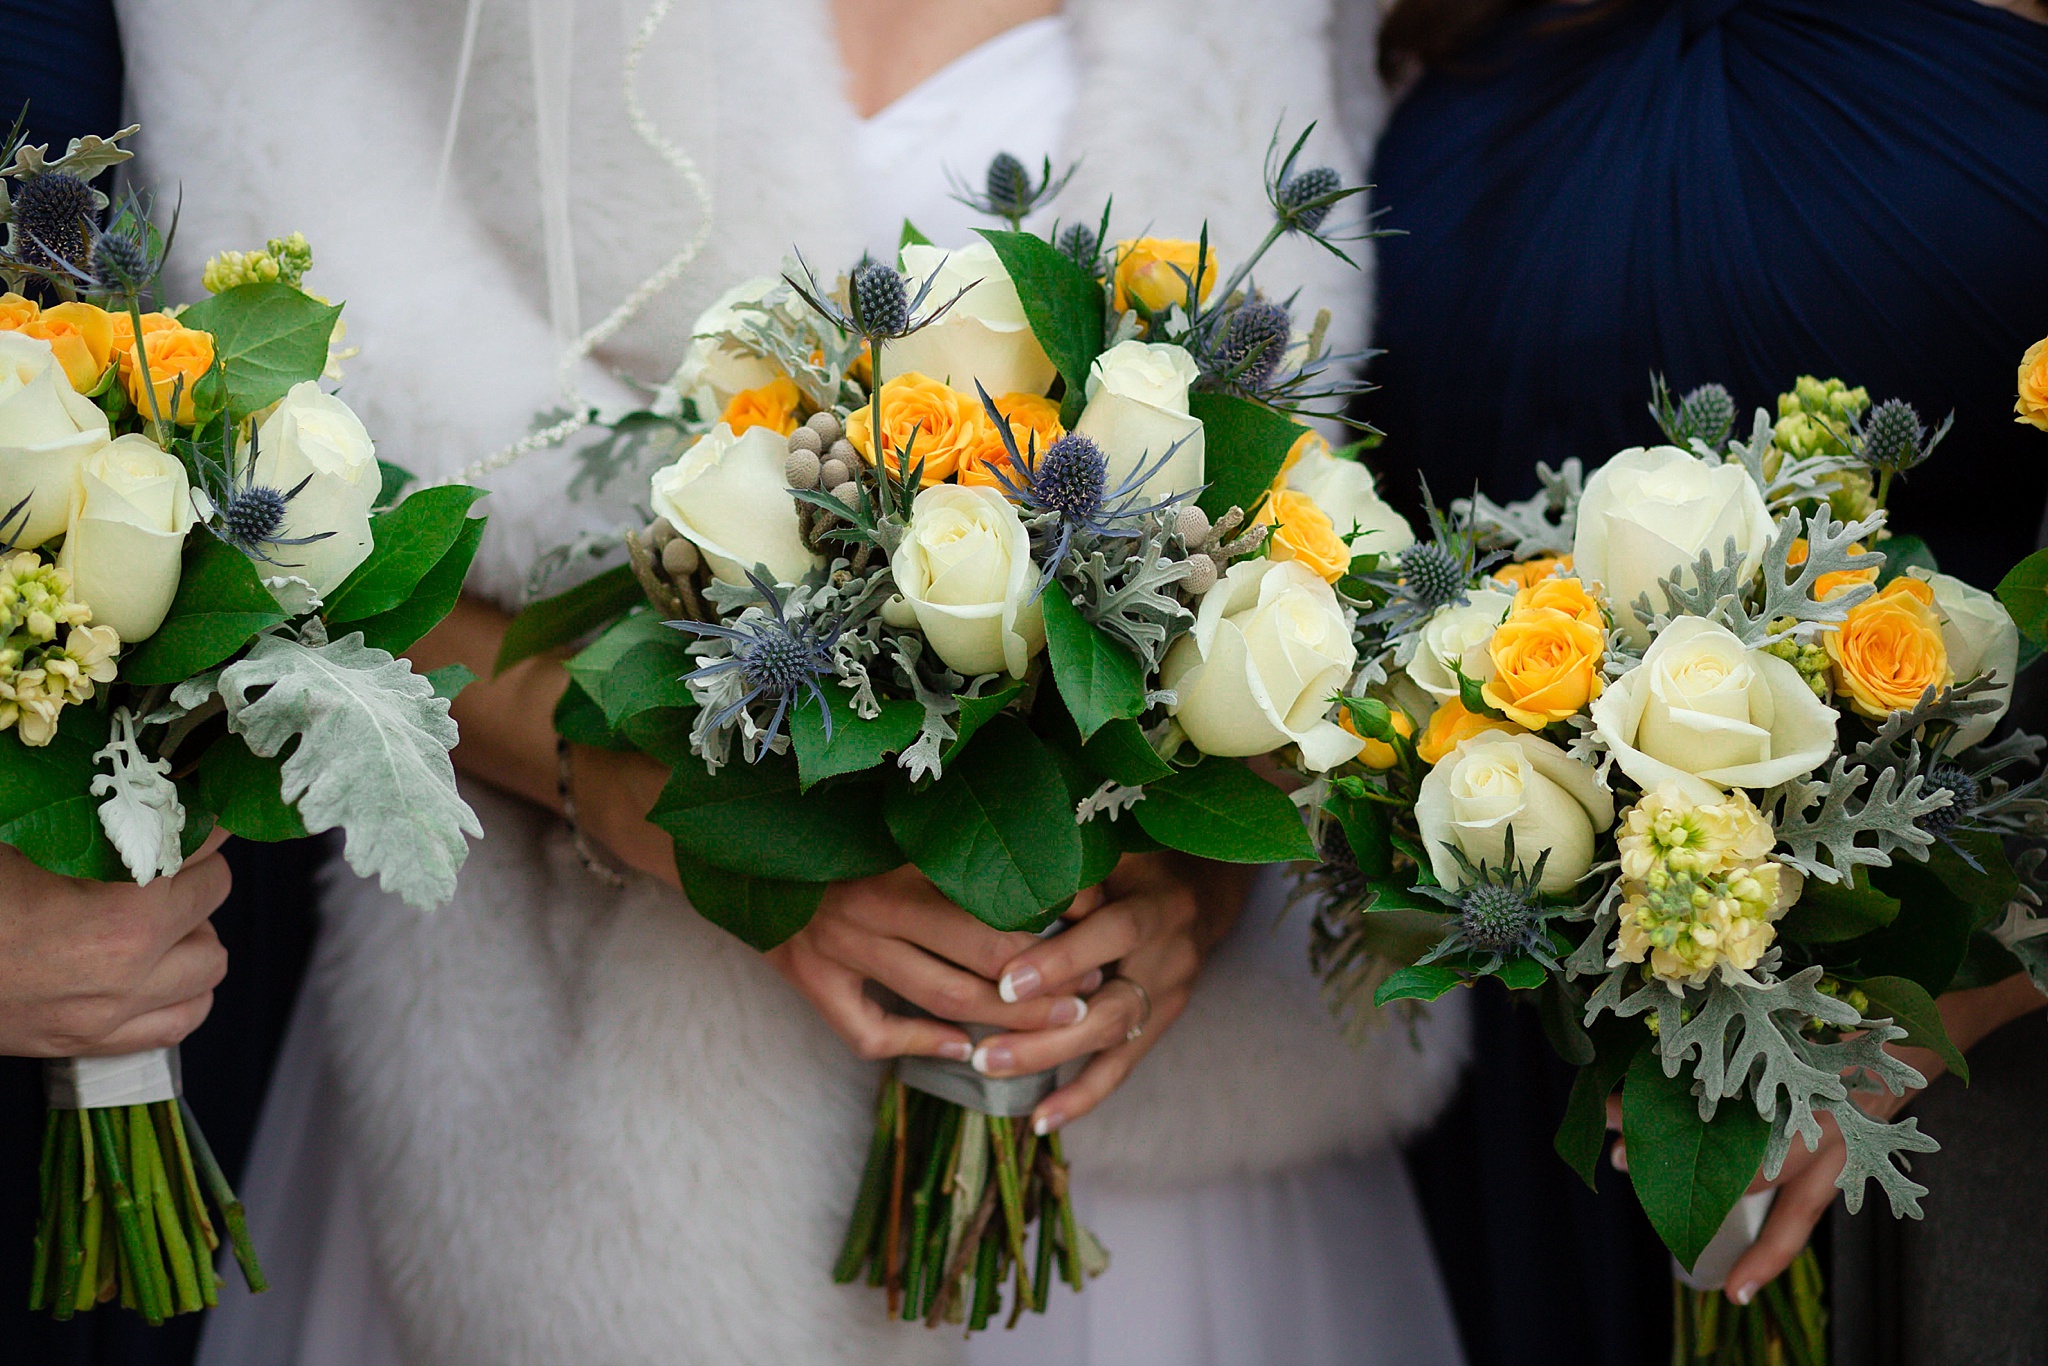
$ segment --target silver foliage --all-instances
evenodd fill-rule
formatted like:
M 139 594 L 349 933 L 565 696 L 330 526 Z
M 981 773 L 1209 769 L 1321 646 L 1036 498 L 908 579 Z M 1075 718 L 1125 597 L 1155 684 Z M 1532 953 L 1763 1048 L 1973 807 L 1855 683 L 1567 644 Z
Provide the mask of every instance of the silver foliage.
M 1175 590 L 1187 573 L 1187 562 L 1171 555 L 1171 530 L 1162 518 L 1154 519 L 1143 536 L 1130 539 L 1091 537 L 1085 549 L 1078 535 L 1057 577 L 1057 586 L 1070 592 L 1079 614 L 1138 655 L 1148 675 L 1156 673 L 1170 644 L 1193 625 L 1194 615 L 1180 600 Z
M 95 756 L 95 762 L 107 764 L 107 771 L 97 773 L 90 783 L 90 795 L 106 798 L 97 809 L 99 823 L 139 887 L 177 872 L 182 862 L 181 836 L 186 816 L 175 785 L 170 779 L 171 764 L 167 759 L 149 757 L 137 742 L 138 723 L 132 711 L 124 707 L 113 711 L 110 740 Z
M 1801 872 L 1828 882 L 1849 882 L 1857 866 L 1889 867 L 1894 853 L 1902 849 L 1922 859 L 1935 838 L 1918 824 L 1925 816 L 1950 804 L 1954 798 L 1947 788 L 1928 788 L 1925 775 L 1899 767 L 1883 767 L 1865 789 L 1870 770 L 1849 756 L 1837 756 L 1823 779 L 1796 778 L 1770 791 L 1761 804 L 1785 849 L 1778 857 Z
M 1815 500 L 1826 502 L 1834 476 L 1864 469 L 1863 463 L 1852 454 L 1843 453 L 1800 456 L 1774 447 L 1775 425 L 1766 409 L 1759 407 L 1755 412 L 1751 438 L 1746 442 L 1730 441 L 1725 460 L 1744 466 L 1760 489 L 1769 508 L 1775 513 L 1800 502 Z M 1711 461 L 1724 458 L 1695 440 L 1695 451 Z
M 1461 524 L 1477 533 L 1482 544 L 1490 548 L 1507 547 L 1515 560 L 1571 553 L 1575 534 L 1577 509 L 1585 481 L 1580 459 L 1570 456 L 1555 470 L 1540 460 L 1535 466 L 1543 491 L 1526 499 L 1499 504 L 1482 493 L 1454 500 L 1450 508 Z
M 1734 537 L 1726 542 L 1718 558 L 1710 549 L 1678 573 L 1658 581 L 1670 607 L 1657 610 L 1647 593 L 1640 594 L 1631 610 L 1655 634 L 1679 616 L 1705 617 L 1725 625 L 1749 648 L 1759 648 L 1783 639 L 1812 640 L 1823 627 L 1842 622 L 1850 609 L 1876 592 L 1873 584 L 1859 582 L 1838 588 L 1825 598 L 1815 597 L 1814 588 L 1822 576 L 1837 572 L 1882 569 L 1884 555 L 1873 551 L 1851 556 L 1849 546 L 1871 538 L 1885 523 L 1882 511 L 1854 522 L 1836 520 L 1824 501 L 1809 514 L 1790 510 L 1778 521 L 1772 541 L 1763 549 L 1761 567 L 1753 567 L 1739 555 Z M 1791 547 L 1803 534 L 1808 544 L 1807 558 L 1796 567 L 1787 563 Z M 1759 591 L 1753 595 L 1749 585 L 1753 574 Z

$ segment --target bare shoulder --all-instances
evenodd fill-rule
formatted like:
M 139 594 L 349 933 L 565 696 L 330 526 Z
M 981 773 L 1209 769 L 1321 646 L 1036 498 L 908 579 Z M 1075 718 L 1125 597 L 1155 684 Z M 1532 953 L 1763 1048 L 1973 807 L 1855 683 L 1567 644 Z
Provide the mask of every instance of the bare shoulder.
M 2002 9 L 2019 16 L 2037 23 L 2048 24 L 2048 0 L 1978 0 L 1979 3 Z

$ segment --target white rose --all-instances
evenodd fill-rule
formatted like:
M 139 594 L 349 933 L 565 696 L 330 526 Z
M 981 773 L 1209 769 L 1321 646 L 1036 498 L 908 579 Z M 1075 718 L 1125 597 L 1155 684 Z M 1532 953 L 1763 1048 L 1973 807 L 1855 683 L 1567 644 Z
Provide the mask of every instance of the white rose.
M 1455 847 L 1473 864 L 1503 865 L 1508 831 L 1513 829 L 1517 865 L 1530 872 L 1547 851 L 1539 890 L 1560 893 L 1577 883 L 1592 866 L 1595 835 L 1613 825 L 1614 802 L 1591 768 L 1534 734 L 1487 732 L 1464 741 L 1425 775 L 1417 795 L 1416 818 L 1438 882 L 1446 888 L 1460 887 L 1465 880 L 1450 847 Z
M 1703 551 L 1710 551 L 1718 563 L 1731 536 L 1743 561 L 1745 576 L 1757 569 L 1775 528 L 1757 485 L 1739 464 L 1711 465 L 1673 446 L 1624 449 L 1589 477 L 1579 503 L 1573 552 L 1575 571 L 1584 580 L 1601 584 L 1614 607 L 1616 619 L 1638 647 L 1650 638 L 1632 610 L 1639 595 L 1647 593 L 1656 609 L 1669 608 L 1657 580 L 1682 573 L 1689 583 L 1692 566 Z
M 782 373 L 774 364 L 735 338 L 745 332 L 749 323 L 762 321 L 758 315 L 739 306 L 757 304 L 785 283 L 777 277 L 752 277 L 725 291 L 694 321 L 690 346 L 670 385 L 678 392 L 693 399 L 705 420 L 714 419 L 737 393 L 769 384 Z
M 0 527 L 0 533 L 18 547 L 37 547 L 65 530 L 77 484 L 79 463 L 109 441 L 109 422 L 97 405 L 74 392 L 48 341 L 0 330 L 0 519 L 26 499 L 26 523 L 19 516 Z
M 1298 562 L 1253 559 L 1236 562 L 1202 598 L 1193 630 L 1173 645 L 1162 665 L 1161 686 L 1178 692 L 1174 713 L 1193 744 L 1205 753 L 1229 756 L 1263 755 L 1292 740 L 1300 746 L 1307 768 L 1322 772 L 1357 755 L 1365 742 L 1328 718 L 1332 700 L 1343 690 L 1358 662 L 1349 623 L 1330 585 Z
M 1952 752 L 1979 743 L 1990 735 L 2009 706 L 2018 669 L 2019 636 L 2008 610 L 1994 595 L 1951 576 L 1913 567 L 1906 574 L 1925 581 L 1932 587 L 1935 606 L 1942 616 L 1945 647 L 1953 674 L 1958 683 L 1986 673 L 1994 675 L 1999 685 L 1987 695 L 1998 700 L 1996 710 L 1962 723 L 1951 746 Z
M 258 430 L 254 482 L 292 495 L 277 535 L 281 539 L 322 536 L 304 545 L 277 546 L 271 553 L 283 571 L 305 580 L 317 597 L 326 598 L 367 558 L 374 546 L 368 518 L 382 486 L 374 443 L 359 418 L 339 399 L 320 390 L 313 380 L 296 383 Z
M 1045 643 L 1043 611 L 1038 595 L 1040 571 L 1031 558 L 1030 536 L 1014 508 L 995 487 L 940 484 L 924 488 L 913 501 L 910 528 L 890 561 L 897 585 L 931 648 L 948 667 L 966 677 L 1001 672 L 1020 677 Z
M 1287 486 L 1310 497 L 1328 517 L 1340 536 L 1356 530 L 1349 547 L 1354 556 L 1367 553 L 1394 554 L 1409 548 L 1415 540 L 1412 530 L 1403 517 L 1377 494 L 1372 473 L 1362 463 L 1337 457 L 1319 442 L 1312 442 L 1287 475 Z
M 94 623 L 112 626 L 124 644 L 133 645 L 153 635 L 161 624 L 179 585 L 185 537 L 195 519 L 185 467 L 144 435 L 130 433 L 115 440 L 84 460 L 58 565 L 71 575 L 73 598 L 91 608 Z
M 1044 394 L 1057 372 L 1028 324 L 1017 290 L 992 245 L 980 240 L 950 253 L 930 245 L 908 244 L 902 248 L 901 263 L 910 297 L 914 298 L 928 278 L 932 285 L 920 312 L 935 309 L 967 290 L 936 323 L 883 347 L 884 377 L 915 371 L 972 395 L 977 381 L 993 396 L 1020 392 Z
M 725 583 L 746 584 L 748 570 L 764 564 L 777 583 L 797 583 L 818 561 L 801 537 L 796 504 L 788 491 L 784 469 L 788 454 L 786 440 L 771 428 L 758 425 L 737 436 L 722 422 L 688 449 L 678 461 L 655 472 L 650 485 L 652 510 L 698 548 L 715 576 Z
M 1402 642 L 1403 660 L 1407 675 L 1440 703 L 1460 696 L 1461 689 L 1449 661 L 1456 661 L 1466 676 L 1482 682 L 1488 676 L 1490 661 L 1486 646 L 1514 603 L 1513 594 L 1493 589 L 1469 591 L 1466 603 L 1442 606 L 1427 620 L 1422 629 Z
M 1094 360 L 1086 385 L 1087 404 L 1074 429 L 1094 440 L 1106 457 L 1109 486 L 1113 488 L 1141 468 L 1150 469 L 1164 458 L 1165 464 L 1149 477 L 1144 487 L 1153 500 L 1198 489 L 1205 483 L 1204 436 L 1201 422 L 1189 415 L 1188 387 L 1200 372 L 1189 352 L 1176 345 L 1129 340 L 1110 348 Z M 1180 443 L 1170 459 L 1165 456 Z
M 1693 804 L 1716 801 L 1726 787 L 1767 788 L 1814 770 L 1830 756 L 1836 746 L 1838 713 L 1817 699 L 1791 663 L 1763 651 L 1747 649 L 1729 629 L 1701 617 L 1681 617 L 1672 622 L 1649 646 L 1641 664 L 1613 682 L 1590 707 L 1595 729 L 1625 773 L 1646 791 L 1674 782 Z

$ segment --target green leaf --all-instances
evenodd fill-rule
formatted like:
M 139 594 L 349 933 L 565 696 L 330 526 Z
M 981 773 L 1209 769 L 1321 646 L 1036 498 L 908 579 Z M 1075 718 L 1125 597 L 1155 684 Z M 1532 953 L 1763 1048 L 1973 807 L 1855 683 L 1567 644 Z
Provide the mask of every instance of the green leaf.
M 996 930 L 1027 928 L 1043 922 L 1044 914 L 1078 892 L 1084 852 L 1065 783 L 1052 754 L 1019 718 L 997 717 L 986 724 L 974 743 L 947 764 L 941 778 L 920 790 L 903 781 L 892 786 L 887 803 L 887 823 L 907 857 L 956 903 Z
M 840 881 L 872 876 L 900 866 L 903 860 L 883 823 L 881 793 L 876 783 L 854 783 L 804 794 L 799 789 L 797 765 L 789 755 L 780 755 L 752 764 L 741 761 L 726 764 L 713 774 L 696 758 L 677 763 L 647 819 L 669 833 L 681 851 L 707 864 L 754 877 L 800 881 Z
M 1278 476 L 1288 453 L 1306 429 L 1284 414 L 1242 397 L 1198 390 L 1189 395 L 1190 413 L 1203 423 L 1207 486 L 1197 503 L 1214 520 L 1235 505 L 1250 513 Z
M 1996 595 L 2009 612 L 2022 635 L 2038 645 L 2048 645 L 2048 548 L 2034 552 L 2009 571 L 1996 590 Z
M 464 688 L 477 681 L 477 676 L 466 665 L 455 663 L 432 670 L 424 675 L 433 689 L 435 695 L 451 702 L 457 697 Z
M 602 704 L 609 675 L 625 655 L 642 644 L 667 638 L 681 638 L 681 633 L 663 624 L 658 614 L 648 611 L 634 613 L 614 623 L 581 651 L 566 661 L 566 668 L 571 677 L 595 700 Z
M 1092 886 L 1109 876 L 1124 852 L 1123 841 L 1115 827 L 1120 824 L 1136 829 L 1135 820 L 1126 812 L 1116 820 L 1099 814 L 1087 822 L 1076 822 L 1082 845 L 1082 861 L 1079 883 L 1082 887 Z M 1086 759 L 1069 733 L 1054 737 L 1040 736 L 1058 765 L 1064 782 L 1070 812 L 1096 789 L 1100 781 L 1095 769 Z
M 1022 690 L 1022 682 L 1017 682 L 980 697 L 958 697 L 959 708 L 951 720 L 957 734 L 942 751 L 942 762 L 950 763 L 954 755 L 960 752 L 982 726 L 999 714 Z
M 1589 1031 L 1595 1054 L 1591 1062 L 1581 1066 L 1571 1090 L 1564 1115 L 1553 1144 L 1560 1157 L 1578 1173 L 1589 1188 L 1597 1189 L 1595 1177 L 1606 1131 L 1606 1102 L 1638 1053 L 1650 1040 L 1640 1023 L 1607 1014 L 1594 1023 Z
M 2002 919 L 2007 905 L 2019 895 L 2019 881 L 2005 852 L 2003 838 L 1993 832 L 1952 832 L 1950 840 L 1977 861 L 1974 869 L 1955 848 L 1939 842 L 1929 849 L 1925 867 L 1956 896 L 1978 910 L 1977 924 L 1979 928 Z
M 865 720 L 853 711 L 848 690 L 829 683 L 824 689 L 831 708 L 832 734 L 826 739 L 823 713 L 813 699 L 797 707 L 790 719 L 790 731 L 799 766 L 800 786 L 806 790 L 828 777 L 866 771 L 915 742 L 921 727 L 924 709 L 912 699 L 881 700 L 879 715 Z
M 931 245 L 931 241 L 906 217 L 903 221 L 899 237 L 899 253 L 902 247 L 910 245 Z
M 1465 978 L 1456 970 L 1440 963 L 1403 967 L 1392 974 L 1375 990 L 1374 1005 L 1381 1008 L 1396 1000 L 1413 999 L 1427 1002 L 1435 1000 L 1462 983 Z
M 1082 616 L 1055 582 L 1042 596 L 1048 653 L 1055 681 L 1084 742 L 1111 719 L 1138 717 L 1144 711 L 1146 690 L 1143 665 L 1135 656 Z
M 629 750 L 635 747 L 631 741 L 614 733 L 606 722 L 602 708 L 573 678 L 555 707 L 553 718 L 556 733 L 573 744 L 611 750 Z
M 628 564 L 597 575 L 559 595 L 530 604 L 513 618 L 507 629 L 494 668 L 499 673 L 522 660 L 570 644 L 614 620 L 645 601 L 645 595 Z
M 1956 895 L 1944 879 L 1924 865 L 1901 857 L 1889 867 L 1871 871 L 1873 885 L 1900 900 L 1901 910 L 1890 926 L 1821 951 L 1826 960 L 1846 964 L 1858 975 L 1896 975 L 1913 979 L 1935 996 L 1946 990 L 1963 958 L 1977 918 L 1976 908 Z
M 394 506 L 406 487 L 415 481 L 416 477 L 409 471 L 398 465 L 379 459 L 380 489 L 375 505 L 378 510 Z
M 1886 557 L 1877 584 L 1881 588 L 1911 568 L 1919 568 L 1932 572 L 1938 571 L 1938 565 L 1932 551 L 1921 537 L 1909 534 L 1895 534 L 1886 538 L 1880 547 Z
M 1541 986 L 1547 978 L 1547 973 L 1543 966 L 1532 958 L 1523 956 L 1509 959 L 1498 969 L 1496 974 L 1505 986 L 1512 990 L 1532 990 Z
M 1199 764 L 1147 785 L 1145 798 L 1132 811 L 1146 832 L 1167 846 L 1195 855 L 1226 862 L 1263 863 L 1313 859 L 1316 854 L 1297 811 L 1288 797 L 1235 760 L 1210 755 Z
M 981 235 L 992 245 L 1014 285 L 1034 335 L 1063 378 L 1069 397 L 1084 393 L 1090 366 L 1103 349 L 1105 309 L 1103 285 L 1072 259 L 1033 233 L 982 229 Z
M 294 384 L 319 378 L 327 365 L 330 340 L 342 306 L 323 304 L 294 287 L 277 282 L 244 284 L 194 303 L 179 316 L 180 325 L 212 334 L 216 358 L 225 370 L 229 414 L 238 420 L 283 397 Z
M 2025 964 L 2010 950 L 1989 933 L 1979 930 L 1971 935 L 1963 961 L 1949 987 L 1950 991 L 1964 990 L 1994 985 L 2027 970 Z
M 679 846 L 675 854 L 679 877 L 694 909 L 707 919 L 762 953 L 774 948 L 807 925 L 820 904 L 827 884 L 753 877 L 723 869 L 694 858 Z
M 331 623 L 351 622 L 385 613 L 405 602 L 419 582 L 444 558 L 464 532 L 468 509 L 483 493 L 467 485 L 446 485 L 417 492 L 391 510 L 371 517 L 373 548 L 369 556 L 328 597 L 321 614 Z
M 297 811 L 282 796 L 282 770 L 291 748 L 264 759 L 253 754 L 240 736 L 229 734 L 216 741 L 202 756 L 194 772 L 193 783 L 206 806 L 215 812 L 216 823 L 238 836 L 260 842 L 280 842 L 307 837 L 308 832 Z
M 255 565 L 239 551 L 207 533 L 193 538 L 188 546 L 178 589 L 162 625 L 156 633 L 121 657 L 119 674 L 124 682 L 147 685 L 180 683 L 230 658 L 261 631 L 283 623 L 287 618 L 268 590 L 264 588 Z
M 624 653 L 605 675 L 599 700 L 608 724 L 615 730 L 623 730 L 631 719 L 660 708 L 680 712 L 696 705 L 682 677 L 695 665 L 686 652 L 688 641 L 681 633 L 669 629 L 664 635 L 638 643 Z
M 1140 786 L 1170 775 L 1174 770 L 1154 749 L 1136 720 L 1115 718 L 1104 723 L 1082 747 L 1082 755 L 1093 769 L 1104 777 L 1129 786 Z
M 398 654 L 409 648 L 442 621 L 453 610 L 481 540 L 485 524 L 484 518 L 466 519 L 453 545 L 413 588 L 409 597 L 391 610 L 349 624 L 351 629 L 362 631 L 367 644 Z
M 1899 915 L 1899 900 L 1869 885 L 1868 869 L 1857 867 L 1854 886 L 1807 879 L 1799 900 L 1778 923 L 1777 934 L 1781 940 L 1814 943 L 1844 942 L 1888 925 Z
M 1866 1019 L 1888 1018 L 1907 1031 L 1904 1043 L 1930 1050 L 1938 1054 L 1950 1070 L 1967 1083 L 1970 1077 L 1967 1062 L 1948 1034 L 1934 999 L 1920 984 L 1908 978 L 1888 975 L 1866 978 L 1856 984 L 1869 999 Z
M 1680 1264 L 1690 1269 L 1757 1173 L 1769 1139 L 1770 1127 L 1747 1098 L 1737 1097 L 1721 1102 L 1712 1121 L 1701 1121 L 1689 1072 L 1668 1078 L 1653 1047 L 1637 1052 L 1627 1070 L 1623 1096 L 1624 1137 L 1628 1150 L 1630 1176 L 1646 1215 Z
M 58 732 L 48 746 L 30 747 L 21 743 L 18 731 L 0 732 L 0 842 L 15 847 L 38 866 L 57 874 L 101 881 L 128 881 L 128 874 L 114 846 L 106 839 L 97 815 L 98 799 L 89 792 L 96 770 L 94 754 L 108 742 L 107 717 L 90 707 L 67 707 L 62 715 Z
M 1392 868 L 1391 824 L 1385 806 L 1366 798 L 1354 798 L 1335 792 L 1324 802 L 1324 809 L 1336 817 L 1362 875 L 1369 880 L 1379 880 L 1390 875 Z

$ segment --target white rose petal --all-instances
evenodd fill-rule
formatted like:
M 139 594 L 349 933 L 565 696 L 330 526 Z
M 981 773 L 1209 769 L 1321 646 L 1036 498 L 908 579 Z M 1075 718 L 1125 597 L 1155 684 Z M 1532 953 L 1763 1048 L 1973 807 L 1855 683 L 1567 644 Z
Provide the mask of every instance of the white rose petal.
M 109 423 L 103 411 L 73 390 L 47 340 L 0 331 L 0 518 L 25 502 L 24 511 L 0 528 L 10 542 L 23 548 L 41 545 L 65 530 L 78 482 L 78 469 L 85 458 L 109 443 Z
M 94 624 L 112 626 L 125 645 L 137 644 L 157 632 L 180 583 L 184 540 L 195 519 L 185 467 L 144 435 L 130 433 L 113 441 L 83 461 L 59 565 L 71 574 L 73 598 L 91 607 Z
M 760 318 L 739 306 L 760 303 L 776 289 L 786 287 L 780 278 L 765 276 L 747 279 L 724 292 L 696 319 L 684 361 L 671 381 L 671 388 L 692 398 L 706 420 L 717 417 L 737 393 L 769 384 L 783 372 L 739 339 Z
M 1641 664 L 1610 684 L 1590 708 L 1594 726 L 1624 772 L 1646 791 L 1665 783 L 1676 784 L 1690 802 L 1711 803 L 1728 787 L 1767 788 L 1814 770 L 1834 752 L 1838 713 L 1817 699 L 1791 663 L 1763 651 L 1747 649 L 1725 626 L 1702 618 L 1682 616 L 1671 623 L 1649 646 Z
M 1204 753 L 1231 756 L 1263 755 L 1291 741 L 1300 746 L 1306 767 L 1320 772 L 1355 757 L 1364 741 L 1328 718 L 1331 702 L 1349 680 L 1357 662 L 1349 624 L 1329 584 L 1297 562 L 1257 559 L 1237 562 L 1203 597 L 1194 629 L 1173 646 L 1162 665 L 1161 684 L 1179 695 L 1173 712 L 1193 744 Z
M 716 578 L 725 583 L 745 584 L 748 570 L 763 564 L 779 584 L 794 584 L 818 562 L 801 537 L 796 505 L 788 491 L 784 470 L 788 454 L 786 440 L 769 427 L 755 426 L 736 436 L 729 425 L 720 423 L 672 464 L 654 473 L 650 485 L 651 508 L 701 551 Z
M 1755 572 L 1775 529 L 1759 488 L 1739 464 L 1711 465 L 1674 446 L 1624 449 L 1589 477 L 1579 504 L 1574 543 L 1574 572 L 1587 581 L 1600 583 L 1616 610 L 1617 621 L 1639 647 L 1650 638 L 1632 610 L 1639 595 L 1646 594 L 1660 611 L 1669 605 L 1657 581 L 1680 573 L 1691 579 L 1690 567 L 1707 550 L 1719 561 L 1731 536 L 1747 574 Z
M 285 539 L 321 536 L 308 544 L 280 546 L 273 552 L 279 571 L 305 580 L 319 597 L 326 598 L 369 555 L 373 547 L 369 518 L 382 484 L 374 443 L 360 420 L 340 399 L 322 392 L 314 380 L 296 384 L 258 429 L 254 482 L 287 493 L 295 489 L 277 535 Z
M 949 253 L 931 245 L 905 244 L 900 258 L 910 296 L 914 298 L 927 280 L 932 283 L 922 308 L 928 311 L 960 296 L 936 323 L 883 347 L 884 377 L 915 371 L 972 395 L 978 382 L 992 396 L 1018 392 L 1044 394 L 1057 372 L 1029 325 L 1016 289 L 992 244 L 981 241 Z
M 1179 346 L 1130 340 L 1110 348 L 1094 360 L 1086 386 L 1087 403 L 1074 429 L 1094 440 L 1105 456 L 1109 483 L 1113 487 L 1142 469 L 1154 470 L 1143 485 L 1150 499 L 1197 490 L 1206 481 L 1203 425 L 1189 414 L 1188 387 L 1200 372 L 1191 355 Z
M 1406 520 L 1377 494 L 1372 473 L 1358 461 L 1339 458 L 1318 443 L 1306 451 L 1287 474 L 1287 486 L 1308 496 L 1330 519 L 1340 536 L 1357 531 L 1348 544 L 1353 556 L 1368 553 L 1395 554 L 1412 546 L 1416 537 Z
M 1994 595 L 1948 575 L 1913 567 L 1906 574 L 1931 584 L 1935 606 L 1942 617 L 1945 646 L 1953 675 L 1959 683 L 1981 675 L 1993 675 L 1999 685 L 1985 695 L 1998 701 L 1995 710 L 1960 724 L 1951 746 L 1952 753 L 1979 743 L 1990 735 L 2010 705 L 2018 664 L 2019 639 L 2017 629 L 2007 609 Z
M 1414 810 L 1439 885 L 1455 889 L 1465 882 L 1451 849 L 1454 845 L 1471 863 L 1502 866 L 1509 829 L 1514 832 L 1517 865 L 1529 872 L 1544 858 L 1541 892 L 1563 892 L 1578 882 L 1592 866 L 1595 835 L 1613 825 L 1614 802 L 1591 768 L 1539 736 L 1488 732 L 1465 740 L 1423 778 Z
M 1038 594 L 1040 571 L 1030 558 L 1030 535 L 1012 505 L 993 487 L 937 484 L 922 490 L 913 501 L 910 528 L 890 561 L 898 586 L 931 648 L 948 667 L 967 677 L 1002 672 L 1020 678 L 1045 643 L 1043 611 Z
M 1491 676 L 1491 659 L 1486 646 L 1513 605 L 1513 594 L 1494 589 L 1470 590 L 1465 603 L 1447 605 L 1436 610 L 1420 630 L 1404 638 L 1399 645 L 1400 661 L 1410 679 L 1441 703 L 1461 696 L 1461 689 L 1450 662 L 1455 660 L 1466 676 L 1484 682 Z

